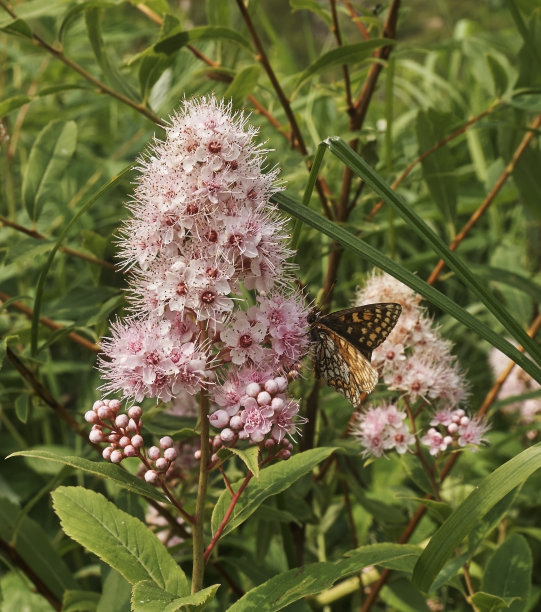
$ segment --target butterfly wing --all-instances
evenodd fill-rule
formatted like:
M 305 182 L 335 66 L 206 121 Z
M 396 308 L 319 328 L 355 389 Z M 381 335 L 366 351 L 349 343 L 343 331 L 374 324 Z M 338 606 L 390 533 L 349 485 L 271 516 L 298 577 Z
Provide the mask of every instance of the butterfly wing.
M 339 335 L 322 324 L 317 324 L 317 330 L 318 340 L 315 357 L 315 364 L 316 376 L 323 378 L 332 387 L 343 394 L 354 406 L 359 405 L 363 392 L 372 392 L 378 380 L 378 373 L 370 364 L 367 358 L 358 350 Z
M 359 351 L 370 361 L 372 351 L 384 341 L 392 330 L 400 315 L 402 308 L 400 304 L 394 303 L 375 303 L 342 310 L 320 317 L 318 323 L 324 325 L 340 336 Z

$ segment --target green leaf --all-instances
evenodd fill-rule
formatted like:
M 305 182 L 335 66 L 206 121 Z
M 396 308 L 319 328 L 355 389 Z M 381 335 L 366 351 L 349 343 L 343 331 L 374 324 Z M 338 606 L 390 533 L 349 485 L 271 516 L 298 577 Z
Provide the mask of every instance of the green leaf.
M 216 592 L 220 586 L 219 584 L 214 585 L 201 590 L 194 594 L 179 598 L 171 597 L 171 594 L 157 587 L 154 583 L 147 581 L 143 581 L 134 585 L 132 592 L 132 612 L 173 612 L 200 609 L 207 605 L 214 597 Z
M 302 476 L 309 473 L 312 469 L 337 449 L 330 447 L 322 447 L 296 454 L 286 461 L 281 461 L 260 471 L 260 480 L 251 480 L 239 499 L 224 530 L 222 535 L 227 534 L 249 518 L 266 499 L 280 493 L 289 487 Z M 222 521 L 232 498 L 230 491 L 225 489 L 220 496 L 214 508 L 211 523 L 212 533 L 215 533 Z M 232 485 L 233 491 L 237 491 L 244 479 Z
M 323 9 L 321 4 L 316 0 L 290 0 L 290 5 L 294 12 L 301 10 L 309 10 L 315 13 L 321 18 L 329 25 L 332 23 L 332 18 L 329 11 Z
M 45 450 L 26 450 L 13 453 L 6 458 L 19 456 L 59 463 L 72 467 L 94 476 L 112 481 L 118 486 L 134 493 L 162 503 L 167 501 L 166 497 L 156 489 L 152 487 L 142 480 L 134 476 L 119 466 L 108 462 L 95 462 L 79 457 L 71 456 L 66 456 Z
M 10 21 L 0 20 L 0 31 L 17 36 L 30 39 L 32 38 L 32 31 L 29 25 L 25 20 L 21 19 L 8 20 Z
M 303 72 L 297 82 L 295 89 L 296 92 L 306 80 L 315 74 L 331 67 L 338 65 L 358 64 L 364 60 L 371 57 L 373 51 L 380 47 L 394 45 L 395 41 L 391 39 L 381 38 L 348 45 L 344 45 L 324 53 Z
M 259 65 L 252 65 L 244 68 L 237 73 L 223 95 L 224 99 L 232 98 L 237 104 L 241 104 L 247 96 L 253 93 L 256 88 L 258 82 L 260 71 Z
M 62 612 L 95 612 L 100 598 L 99 593 L 90 591 L 76 590 L 69 590 L 64 593 L 62 604 Z
M 187 578 L 160 540 L 138 519 L 120 510 L 101 494 L 79 487 L 70 487 L 60 486 L 52 494 L 54 509 L 61 521 L 62 528 L 66 534 L 115 569 L 132 585 L 147 580 L 176 596 L 188 595 L 189 591 Z
M 457 196 L 457 188 L 453 156 L 447 147 L 442 147 L 422 160 L 423 177 L 429 189 L 430 193 L 444 220 L 454 228 L 456 218 Z M 431 109 L 426 111 L 420 110 L 417 117 L 417 136 L 420 154 L 426 151 L 443 139 L 447 134 L 450 122 L 450 116 Z
M 17 95 L 10 98 L 5 99 L 0 102 L 0 117 L 3 117 L 12 111 L 19 108 L 25 104 L 29 103 L 33 99 L 29 96 L 25 95 Z
M 413 581 L 423 592 L 428 592 L 434 579 L 445 563 L 453 554 L 464 538 L 489 511 L 506 495 L 516 487 L 521 485 L 528 477 L 541 467 L 541 444 L 537 444 L 521 453 L 498 468 L 485 478 L 434 534 L 416 564 L 413 575 Z
M 18 396 L 15 402 L 16 415 L 21 423 L 27 423 L 28 417 L 32 403 L 31 395 L 24 393 Z
M 62 42 L 66 32 L 71 24 L 74 22 L 77 17 L 86 11 L 93 9 L 108 8 L 119 4 L 114 0 L 91 0 L 89 1 L 83 2 L 73 5 L 66 13 L 63 18 L 58 35 L 58 40 Z
M 185 31 L 180 28 L 173 30 L 164 38 L 159 41 L 151 48 L 157 53 L 163 53 L 167 55 L 174 53 L 183 47 L 193 42 L 201 40 L 207 40 L 224 39 L 236 43 L 251 51 L 251 45 L 245 38 L 232 29 L 221 26 L 200 26 Z
M 532 573 L 532 553 L 524 537 L 514 533 L 494 552 L 486 567 L 481 586 L 481 590 L 492 595 L 498 596 L 507 601 L 517 597 L 519 599 L 510 605 L 511 612 L 520 612 L 525 609 L 529 596 Z
M 85 20 L 90 42 L 97 61 L 104 74 L 107 81 L 110 85 L 132 100 L 137 100 L 137 94 L 135 90 L 120 72 L 117 68 L 116 64 L 111 60 L 105 46 L 101 31 L 101 9 L 97 8 L 93 8 L 85 11 Z
M 46 532 L 33 520 L 21 513 L 20 509 L 12 502 L 5 498 L 0 498 L 0 538 L 5 546 L 12 547 L 16 553 L 28 568 L 60 601 L 64 590 L 69 589 L 76 589 L 78 586 L 69 569 L 52 545 Z
M 227 448 L 221 448 L 217 453 L 220 459 L 224 460 L 233 454 L 237 455 L 245 464 L 250 472 L 251 472 L 257 480 L 259 477 L 259 465 L 258 461 L 259 457 L 259 448 L 256 446 L 247 449 Z
M 58 183 L 75 151 L 77 140 L 77 124 L 72 121 L 67 122 L 58 120 L 48 123 L 42 130 L 33 144 L 23 178 L 22 191 L 23 201 L 30 219 L 34 222 L 38 220 L 43 206 L 48 199 L 53 198 L 58 191 Z
M 419 554 L 419 549 L 415 546 L 383 543 L 363 547 L 348 552 L 339 561 L 314 563 L 287 571 L 273 577 L 257 587 L 249 591 L 229 608 L 227 612 L 241 612 L 247 610 L 264 610 L 270 612 L 282 609 L 288 605 L 305 597 L 316 594 L 331 587 L 335 582 L 355 573 L 359 573 L 364 568 L 370 565 L 378 565 L 395 568 L 410 567 Z
M 495 612 L 502 609 L 508 609 L 509 607 L 516 598 L 506 599 L 481 591 L 477 591 L 472 597 L 472 601 L 476 608 L 480 612 Z

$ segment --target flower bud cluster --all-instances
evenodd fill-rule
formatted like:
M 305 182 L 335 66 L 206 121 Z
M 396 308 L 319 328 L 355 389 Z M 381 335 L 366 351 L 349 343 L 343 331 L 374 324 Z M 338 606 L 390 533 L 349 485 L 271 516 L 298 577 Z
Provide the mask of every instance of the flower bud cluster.
M 162 474 L 166 473 L 178 457 L 177 449 L 175 448 L 173 439 L 168 436 L 160 438 L 159 446 L 151 446 L 147 451 L 147 460 L 146 464 L 151 467 L 144 473 L 144 479 L 151 484 L 157 484 Z
M 144 443 L 141 433 L 142 421 L 141 417 L 142 411 L 139 406 L 131 406 L 126 413 L 119 414 L 121 403 L 118 399 L 110 400 L 97 400 L 93 405 L 93 408 L 85 413 L 84 417 L 87 422 L 93 424 L 88 439 L 95 444 L 104 443 L 108 445 L 102 450 L 102 455 L 105 460 L 118 464 L 126 457 L 140 456 Z
M 217 405 L 209 418 L 212 428 L 221 430 L 219 436 L 220 444 L 231 446 L 238 440 L 247 440 L 253 443 L 265 442 L 265 446 L 270 447 L 283 441 L 285 435 L 293 435 L 297 430 L 299 404 L 295 401 L 287 398 L 288 379 L 283 376 L 273 376 L 269 373 L 261 375 L 255 370 L 241 369 L 228 379 L 214 394 L 214 400 Z
M 440 410 L 435 413 L 430 423 L 431 426 L 426 433 L 421 439 L 421 443 L 429 448 L 429 453 L 434 456 L 444 451 L 451 446 L 464 447 L 468 445 L 474 447 L 478 446 L 484 442 L 483 434 L 488 430 L 487 424 L 483 421 L 479 419 L 471 419 L 462 408 L 452 410 Z

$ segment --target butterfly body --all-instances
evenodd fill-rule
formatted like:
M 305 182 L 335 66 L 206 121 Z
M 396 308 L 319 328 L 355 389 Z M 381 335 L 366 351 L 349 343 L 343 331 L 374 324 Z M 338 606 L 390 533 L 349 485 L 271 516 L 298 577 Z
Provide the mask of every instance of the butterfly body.
M 394 303 L 376 303 L 342 310 L 326 315 L 312 314 L 309 318 L 311 339 L 315 346 L 314 360 L 316 376 L 325 379 L 330 386 L 342 393 L 355 406 L 360 403 L 363 392 L 372 392 L 378 380 L 378 373 L 370 364 L 372 351 L 384 341 L 392 330 L 401 313 L 401 305 Z

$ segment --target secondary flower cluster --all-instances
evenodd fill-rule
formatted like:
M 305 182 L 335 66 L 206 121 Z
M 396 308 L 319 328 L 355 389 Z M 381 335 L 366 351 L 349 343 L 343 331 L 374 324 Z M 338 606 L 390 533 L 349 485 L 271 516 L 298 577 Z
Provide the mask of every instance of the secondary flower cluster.
M 541 385 L 519 367 L 515 365 L 505 380 L 499 392 L 499 398 L 503 399 L 515 397 L 541 390 Z M 510 413 L 519 413 L 521 421 L 526 424 L 532 424 L 541 413 L 541 397 L 531 397 L 523 400 L 514 401 L 504 406 L 503 411 Z M 505 369 L 509 363 L 509 359 L 497 349 L 493 349 L 490 353 L 489 358 L 495 376 L 499 376 Z
M 267 435 L 279 443 L 285 434 L 294 433 L 298 404 L 286 398 L 287 377 L 308 349 L 307 308 L 302 294 L 293 288 L 287 232 L 269 198 L 276 190 L 277 170 L 262 172 L 266 151 L 253 141 L 257 131 L 248 125 L 243 114 L 233 114 L 230 106 L 213 98 L 185 102 L 182 111 L 172 116 L 163 141 L 155 140 L 149 152 L 139 159 L 139 173 L 130 218 L 121 229 L 120 254 L 124 269 L 130 272 L 131 317 L 112 323 L 110 337 L 103 340 L 100 370 L 105 381 L 101 389 L 108 393 L 119 392 L 126 400 L 140 402 L 147 398 L 174 403 L 179 398 L 206 390 L 212 396 L 211 423 L 222 431 L 223 442 L 233 443 L 240 438 L 259 444 Z M 269 405 L 245 392 L 249 382 L 271 389 L 272 415 Z M 223 399 L 234 388 L 240 398 L 234 407 Z M 250 308 L 244 296 L 250 293 Z
M 441 336 L 438 329 L 419 305 L 421 298 L 413 291 L 389 275 L 383 274 L 374 274 L 357 294 L 356 304 L 379 302 L 396 302 L 402 305 L 402 313 L 395 327 L 386 340 L 372 353 L 372 365 L 376 367 L 389 389 L 399 391 L 403 399 L 411 405 L 420 400 L 429 405 L 435 410 L 430 428 L 421 439 L 421 443 L 429 447 L 429 452 L 434 455 L 445 450 L 453 443 L 461 447 L 468 445 L 474 447 L 482 443 L 487 427 L 483 421 L 469 418 L 460 406 L 467 397 L 466 382 L 455 357 L 451 354 L 452 344 Z M 393 405 L 384 404 L 378 407 L 371 407 L 359 415 L 350 432 L 360 440 L 365 449 L 365 454 L 380 456 L 387 450 L 395 449 L 399 454 L 406 452 L 416 439 L 405 422 L 407 413 Z

